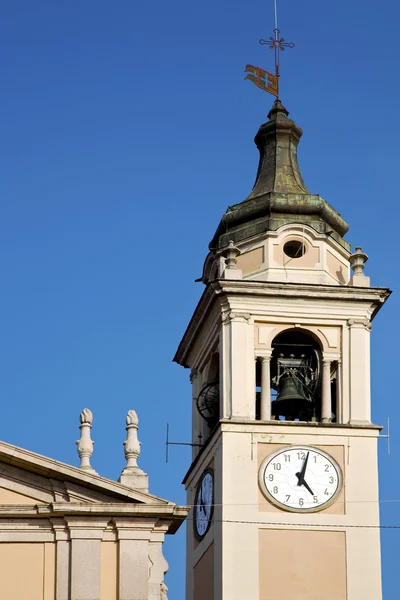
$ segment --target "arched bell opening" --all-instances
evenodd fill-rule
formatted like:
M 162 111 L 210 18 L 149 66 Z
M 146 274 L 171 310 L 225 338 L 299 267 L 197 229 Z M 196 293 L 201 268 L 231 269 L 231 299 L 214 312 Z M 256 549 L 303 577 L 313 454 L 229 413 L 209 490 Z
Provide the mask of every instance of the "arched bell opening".
M 271 415 L 273 419 L 292 421 L 322 421 L 322 353 L 320 343 L 309 333 L 295 329 L 289 329 L 278 335 L 272 342 L 272 352 L 270 368 L 271 402 Z

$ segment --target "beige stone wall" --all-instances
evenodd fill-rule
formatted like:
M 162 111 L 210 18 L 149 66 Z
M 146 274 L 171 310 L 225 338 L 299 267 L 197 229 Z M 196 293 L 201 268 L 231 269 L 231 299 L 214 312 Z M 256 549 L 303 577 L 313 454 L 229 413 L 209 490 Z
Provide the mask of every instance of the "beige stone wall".
M 211 544 L 207 550 L 202 556 L 195 566 L 194 569 L 194 600 L 214 600 L 214 544 Z
M 263 263 L 264 259 L 264 248 L 263 246 L 242 254 L 237 257 L 237 268 L 243 271 L 243 275 L 256 271 L 260 269 Z
M 69 523 L 70 535 L 65 535 L 65 520 L 53 518 L 56 537 L 52 532 L 50 520 L 26 519 L 4 519 L 0 526 L 0 600 L 131 600 L 160 600 L 161 585 L 168 567 L 162 553 L 163 531 L 150 532 L 152 526 L 126 520 L 122 523 L 118 522 L 118 532 L 108 529 L 102 526 L 91 517 L 80 530 Z M 49 541 L 40 542 L 41 538 Z
M 12 490 L 0 487 L 0 505 L 12 505 L 19 504 L 28 505 L 32 505 L 37 503 L 37 499 L 12 491 Z
M 346 285 L 350 278 L 349 252 L 334 240 L 316 232 L 313 228 L 293 223 L 284 226 L 275 231 L 270 231 L 253 239 L 238 244 L 241 253 L 237 259 L 237 269 L 242 270 L 242 278 L 269 281 L 278 281 L 335 285 Z M 286 255 L 283 249 L 286 243 L 292 241 L 298 241 L 304 245 L 305 251 L 303 255 L 293 258 Z
M 0 548 L 0 581 L 1 597 L 5 600 L 55 600 L 55 545 L 40 543 L 1 543 Z
M 348 268 L 348 264 L 334 256 L 328 249 L 326 254 L 327 262 L 327 267 L 328 271 L 340 284 L 345 285 L 348 283 L 349 275 Z
M 188 579 L 187 598 L 201 600 L 210 597 L 216 600 L 256 599 L 267 600 L 311 600 L 315 599 L 356 600 L 367 598 L 377 600 L 381 597 L 380 580 L 379 529 L 375 528 L 379 523 L 377 472 L 377 442 L 378 430 L 374 428 L 325 426 L 297 424 L 225 421 L 196 465 L 186 483 L 193 493 L 200 475 L 214 457 L 216 498 L 214 523 L 202 542 L 197 545 L 193 542 L 191 522 L 188 527 Z M 310 445 L 333 457 L 343 472 L 343 490 L 332 505 L 317 512 L 304 514 L 288 512 L 273 506 L 261 493 L 258 481 L 260 464 L 270 453 L 288 445 Z M 280 586 L 275 596 L 261 595 L 260 590 L 269 577 L 266 571 L 270 564 L 274 573 L 279 573 L 275 580 Z M 207 578 L 214 577 L 213 596 L 200 596 L 196 588 L 211 584 L 203 574 L 208 569 Z M 308 587 L 309 578 L 303 572 L 314 574 L 315 570 L 321 574 L 315 589 L 319 595 L 313 596 Z M 289 571 L 293 580 L 304 580 L 304 595 L 295 596 L 291 580 L 286 586 Z M 336 579 L 335 597 L 320 591 L 324 582 L 329 587 L 333 575 Z M 280 545 L 276 551 L 274 544 L 274 535 L 279 537 Z M 295 560 L 292 555 L 293 548 L 298 548 L 299 558 Z M 299 535 L 294 539 L 286 537 L 289 531 Z M 308 544 L 315 548 L 315 553 L 308 553 Z M 213 564 L 208 563 L 212 546 Z M 365 477 L 365 465 L 368 465 L 368 477 Z M 190 493 L 187 501 L 193 503 Z M 307 553 L 312 558 L 301 557 Z M 289 559 L 284 558 L 287 549 Z
M 346 567 L 346 532 L 334 531 L 309 531 L 284 529 L 261 529 L 259 533 L 259 550 L 260 564 L 259 577 L 260 591 L 259 600 L 347 600 Z
M 117 542 L 111 541 L 103 541 L 101 545 L 101 559 L 100 600 L 118 600 L 117 592 L 118 588 L 118 573 L 117 569 L 118 565 L 118 546 Z

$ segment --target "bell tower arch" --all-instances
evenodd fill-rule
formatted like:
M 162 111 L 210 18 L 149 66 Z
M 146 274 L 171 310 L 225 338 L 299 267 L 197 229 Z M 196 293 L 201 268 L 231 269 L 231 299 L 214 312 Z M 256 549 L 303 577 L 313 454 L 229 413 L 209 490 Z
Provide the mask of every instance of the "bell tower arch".
M 370 373 L 370 335 L 372 321 L 390 294 L 389 289 L 372 287 L 363 270 L 367 257 L 358 246 L 354 252 L 344 238 L 349 225 L 322 197 L 309 192 L 301 176 L 297 160 L 297 148 L 302 132 L 278 99 L 254 139 L 261 154 L 255 185 L 246 200 L 227 209 L 210 244 L 201 279 L 206 287 L 175 355 L 175 361 L 191 370 L 193 443 L 202 440 L 202 446 L 193 448 L 192 463 L 184 479 L 188 505 L 193 506 L 187 529 L 187 600 L 355 600 L 381 597 L 377 448 L 380 427 L 371 422 Z

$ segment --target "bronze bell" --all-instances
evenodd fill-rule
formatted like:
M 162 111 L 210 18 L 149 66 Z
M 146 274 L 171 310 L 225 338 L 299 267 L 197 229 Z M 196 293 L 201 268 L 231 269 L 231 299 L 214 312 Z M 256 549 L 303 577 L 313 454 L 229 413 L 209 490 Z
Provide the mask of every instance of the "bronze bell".
M 312 411 L 312 402 L 306 397 L 304 388 L 302 383 L 297 377 L 295 373 L 287 372 L 280 378 L 279 385 L 279 393 L 276 401 L 272 403 L 272 411 L 275 416 L 283 416 L 287 420 L 310 420 Z

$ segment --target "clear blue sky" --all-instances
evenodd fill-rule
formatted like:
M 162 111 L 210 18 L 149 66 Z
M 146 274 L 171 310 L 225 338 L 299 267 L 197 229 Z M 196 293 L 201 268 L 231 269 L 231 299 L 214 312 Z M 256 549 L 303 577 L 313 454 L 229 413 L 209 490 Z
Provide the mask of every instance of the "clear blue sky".
M 123 449 L 125 413 L 132 407 L 139 413 L 142 446 L 141 465 L 149 474 L 151 492 L 184 504 L 185 496 L 180 482 L 189 464 L 189 449 L 171 448 L 169 465 L 165 464 L 165 428 L 168 421 L 175 440 L 190 440 L 190 386 L 187 372 L 170 362 L 202 289 L 194 280 L 201 272 L 207 246 L 226 207 L 245 198 L 253 185 L 258 157 L 252 139 L 274 99 L 243 79 L 246 62 L 271 69 L 273 53 L 257 44 L 273 30 L 272 0 L 244 2 L 221 0 L 150 2 L 130 0 L 3 0 L 0 5 L 0 188 L 1 342 L 1 402 L 0 439 L 76 465 L 79 412 L 87 405 L 94 412 L 95 468 L 104 476 L 117 479 L 124 464 Z M 399 289 L 399 217 L 398 196 L 400 120 L 397 113 L 400 102 L 398 28 L 400 9 L 395 1 L 339 0 L 335 2 L 280 0 L 280 26 L 283 36 L 297 46 L 282 55 L 281 98 L 305 133 L 300 146 L 300 165 L 307 186 L 334 206 L 351 225 L 347 239 L 370 254 L 367 270 L 373 285 Z M 400 526 L 399 428 L 399 295 L 395 293 L 375 321 L 372 334 L 373 418 L 379 424 L 391 415 L 393 456 L 387 457 L 385 440 L 380 441 L 380 483 L 382 524 Z M 382 531 L 384 600 L 397 600 L 400 529 Z M 167 543 L 170 599 L 184 599 L 184 529 Z

